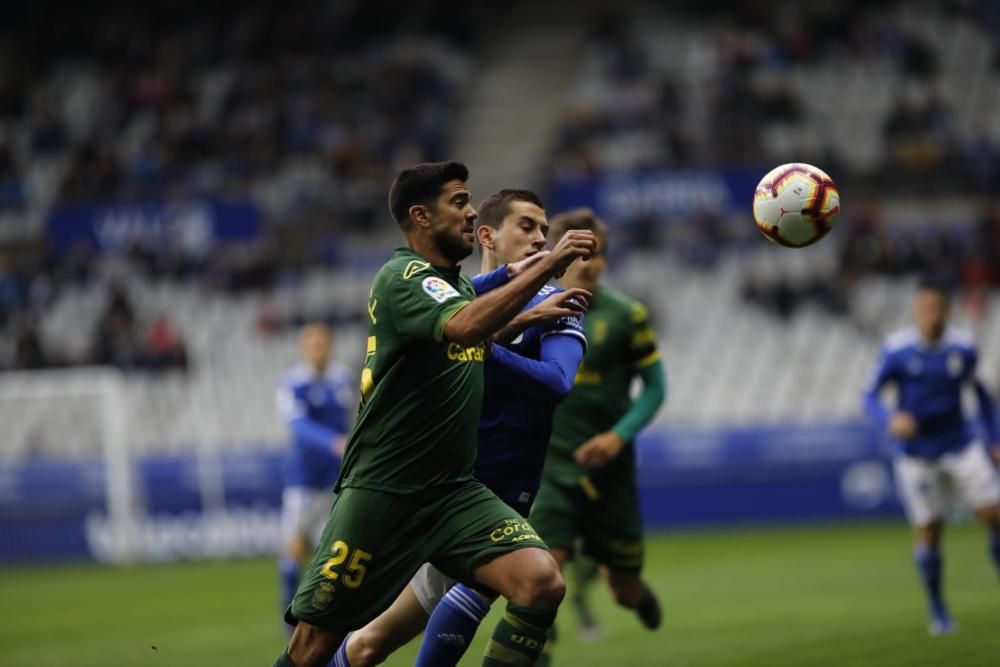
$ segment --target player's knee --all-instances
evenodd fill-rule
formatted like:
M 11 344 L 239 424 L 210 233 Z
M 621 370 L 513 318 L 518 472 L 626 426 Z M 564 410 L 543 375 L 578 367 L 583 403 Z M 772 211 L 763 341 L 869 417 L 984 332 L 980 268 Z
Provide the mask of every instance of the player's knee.
M 626 576 L 612 574 L 609 578 L 609 583 L 613 598 L 618 605 L 629 609 L 633 609 L 638 606 L 642 598 L 644 590 L 643 584 L 638 576 L 624 575 Z
M 559 606 L 565 596 L 566 590 L 565 582 L 555 561 L 551 561 L 544 566 L 538 568 L 529 576 L 525 578 L 525 589 L 523 595 L 524 599 L 521 603 L 527 606 L 532 607 L 553 609 Z
M 368 667 L 380 664 L 385 661 L 390 653 L 386 639 L 377 632 L 367 630 L 353 633 L 349 639 L 348 655 L 352 667 Z

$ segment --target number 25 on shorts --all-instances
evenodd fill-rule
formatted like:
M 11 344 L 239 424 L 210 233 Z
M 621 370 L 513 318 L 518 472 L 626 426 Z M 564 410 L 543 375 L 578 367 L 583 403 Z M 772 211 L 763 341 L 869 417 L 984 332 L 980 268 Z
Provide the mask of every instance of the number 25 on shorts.
M 331 557 L 325 562 L 321 572 L 327 578 L 334 581 L 340 579 L 340 573 L 333 570 L 348 560 L 350 554 L 350 559 L 346 568 L 347 573 L 342 580 L 344 585 L 348 588 L 354 589 L 360 586 L 367 571 L 365 562 L 372 559 L 372 554 L 359 549 L 351 551 L 349 546 L 341 540 L 336 540 L 330 548 Z

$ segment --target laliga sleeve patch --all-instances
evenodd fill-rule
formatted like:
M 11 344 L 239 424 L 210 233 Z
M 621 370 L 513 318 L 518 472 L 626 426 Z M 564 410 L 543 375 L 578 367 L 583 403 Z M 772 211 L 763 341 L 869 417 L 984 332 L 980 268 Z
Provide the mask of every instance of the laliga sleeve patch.
M 459 292 L 446 281 L 436 276 L 427 276 L 422 282 L 423 290 L 438 303 L 443 303 L 449 299 L 461 296 Z

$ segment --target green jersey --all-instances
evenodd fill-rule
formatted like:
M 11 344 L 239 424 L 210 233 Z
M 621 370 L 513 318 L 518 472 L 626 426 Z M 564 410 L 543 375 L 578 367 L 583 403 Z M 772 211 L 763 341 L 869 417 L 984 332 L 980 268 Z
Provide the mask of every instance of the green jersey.
M 606 287 L 600 287 L 595 293 L 583 323 L 589 344 L 578 370 L 573 389 L 555 412 L 553 430 L 545 466 L 545 477 L 569 484 L 577 484 L 587 472 L 573 461 L 573 452 L 594 435 L 611 430 L 631 406 L 630 387 L 639 370 L 657 361 L 660 355 L 647 310 L 641 303 Z M 631 475 L 634 459 L 629 442 L 620 456 L 600 471 L 590 475 L 612 476 L 619 474 Z
M 399 248 L 375 276 L 369 299 L 367 353 L 361 380 L 361 408 L 348 441 L 337 487 L 356 487 L 396 493 L 418 493 L 436 485 L 471 480 L 483 391 L 484 343 L 469 348 L 442 340 L 447 321 L 476 296 L 470 281 L 456 268 L 434 266 L 424 257 L 410 248 Z

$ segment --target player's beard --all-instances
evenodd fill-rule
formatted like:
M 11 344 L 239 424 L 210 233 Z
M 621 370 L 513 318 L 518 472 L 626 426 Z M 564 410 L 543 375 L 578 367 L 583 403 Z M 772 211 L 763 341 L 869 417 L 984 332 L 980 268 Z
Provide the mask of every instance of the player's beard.
M 473 249 L 473 242 L 466 240 L 462 231 L 460 230 L 456 233 L 446 228 L 438 230 L 433 237 L 435 245 L 444 257 L 455 263 L 457 263 L 470 255 Z

